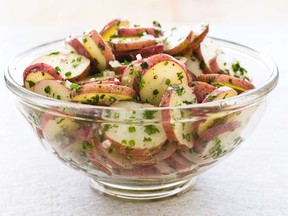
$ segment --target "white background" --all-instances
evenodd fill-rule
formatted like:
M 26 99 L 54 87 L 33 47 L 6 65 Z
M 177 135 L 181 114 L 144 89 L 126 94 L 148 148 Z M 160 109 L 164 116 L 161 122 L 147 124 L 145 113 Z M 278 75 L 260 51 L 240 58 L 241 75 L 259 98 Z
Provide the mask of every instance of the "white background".
M 51 0 L 47 1 L 31 0 L 22 1 L 18 0 L 0 1 L 0 66 L 1 70 L 0 89 L 0 123 L 0 216 L 17 215 L 132 215 L 276 215 L 288 215 L 288 159 L 287 126 L 288 102 L 287 98 L 288 88 L 287 82 L 288 78 L 287 50 L 288 46 L 288 3 L 284 0 L 231 1 L 227 0 L 168 0 L 142 1 L 136 0 L 108 1 L 86 0 L 82 1 L 70 0 Z M 257 128 L 245 143 L 233 155 L 218 166 L 198 177 L 195 189 L 181 196 L 159 202 L 133 203 L 114 200 L 95 193 L 88 186 L 89 181 L 85 176 L 63 165 L 43 149 L 29 127 L 14 106 L 12 99 L 4 84 L 2 72 L 10 59 L 19 52 L 41 43 L 79 33 L 91 28 L 101 29 L 103 25 L 116 17 L 125 17 L 136 23 L 151 23 L 154 19 L 163 24 L 170 23 L 183 23 L 194 24 L 205 21 L 210 23 L 210 35 L 220 37 L 250 46 L 271 56 L 277 64 L 280 71 L 280 83 L 271 95 L 267 109 Z

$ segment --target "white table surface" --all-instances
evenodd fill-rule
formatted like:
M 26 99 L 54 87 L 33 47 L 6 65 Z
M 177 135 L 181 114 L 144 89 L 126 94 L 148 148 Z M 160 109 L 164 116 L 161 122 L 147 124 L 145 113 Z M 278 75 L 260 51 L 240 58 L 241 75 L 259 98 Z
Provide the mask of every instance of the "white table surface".
M 0 132 L 1 141 L 0 146 L 0 216 L 21 215 L 48 215 L 52 216 L 61 215 L 124 215 L 128 216 L 133 215 L 224 215 L 288 215 L 288 141 L 287 124 L 288 102 L 287 98 L 288 88 L 287 82 L 288 78 L 287 50 L 288 46 L 288 25 L 271 25 L 267 26 L 263 25 L 254 26 L 244 25 L 218 24 L 211 27 L 211 35 L 221 37 L 245 44 L 268 54 L 276 61 L 280 70 L 280 82 L 269 98 L 269 103 L 266 111 L 258 126 L 249 138 L 233 155 L 217 166 L 198 177 L 195 187 L 187 193 L 167 200 L 154 202 L 129 202 L 110 199 L 91 190 L 89 186 L 89 180 L 83 174 L 69 168 L 58 161 L 43 149 L 27 124 L 14 106 L 13 102 L 4 84 L 2 70 L 9 59 L 18 52 L 43 42 L 64 37 L 73 32 L 82 32 L 81 25 L 76 28 L 72 26 L 59 29 L 53 26 L 27 25 L 23 27 L 0 26 L 0 65 L 1 69 L 0 90 L 0 117 L 1 121 Z

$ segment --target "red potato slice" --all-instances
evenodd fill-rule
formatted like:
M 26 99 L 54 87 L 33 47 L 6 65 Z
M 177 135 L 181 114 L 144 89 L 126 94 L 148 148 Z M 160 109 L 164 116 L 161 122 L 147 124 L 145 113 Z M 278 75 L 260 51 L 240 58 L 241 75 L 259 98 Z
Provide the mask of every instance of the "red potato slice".
M 208 130 L 200 137 L 195 141 L 193 149 L 197 152 L 202 152 L 206 145 L 204 144 L 209 142 L 218 136 L 225 133 L 229 134 L 229 132 L 232 132 L 241 127 L 241 122 L 239 121 L 232 121 L 222 124 L 218 125 Z
M 155 167 L 158 171 L 160 173 L 164 175 L 168 175 L 174 173 L 175 171 L 175 169 L 174 169 L 170 166 L 169 165 L 166 161 L 160 161 L 162 162 L 158 162 L 155 166 Z
M 212 73 L 225 74 L 233 76 L 238 78 L 245 79 L 248 81 L 250 80 L 247 73 L 247 70 L 240 65 L 240 62 L 235 59 L 228 56 L 223 53 L 216 56 L 209 60 L 209 65 Z
M 147 123 L 154 122 L 161 122 L 161 112 L 157 111 L 158 110 L 153 110 L 154 106 L 150 104 L 144 103 L 139 103 L 132 101 L 120 101 L 118 102 L 113 104 L 109 107 L 122 108 L 124 109 L 122 110 L 106 110 L 102 112 L 102 119 L 103 119 L 110 122 L 116 121 L 114 122 L 128 122 L 126 123 L 133 122 L 143 122 Z
M 101 129 L 105 138 L 111 141 L 114 148 L 119 152 L 124 155 L 128 155 L 136 157 L 146 157 L 159 151 L 161 146 L 166 142 L 166 136 L 164 130 L 161 123 L 141 124 L 142 125 L 136 124 L 130 124 L 118 123 L 104 123 L 101 125 Z
M 124 61 L 125 60 L 129 61 L 136 60 L 138 55 L 139 55 L 143 58 L 146 58 L 151 56 L 154 55 L 158 54 L 163 53 L 164 47 L 163 45 L 159 44 L 151 46 L 147 47 L 146 47 L 142 49 L 131 51 L 118 51 L 114 50 L 113 52 L 115 56 L 116 59 L 120 61 Z
M 209 31 L 209 25 L 207 24 L 202 24 L 196 27 L 197 28 L 192 29 L 192 34 L 191 41 L 187 47 L 183 52 L 186 55 L 192 55 L 195 50 L 200 47 L 200 45 L 202 42 L 206 37 Z
M 157 106 L 158 106 L 166 89 L 171 85 L 178 84 L 188 84 L 188 79 L 186 69 L 184 65 L 180 62 L 171 56 L 166 54 L 159 54 L 150 57 L 144 60 L 146 67 L 139 72 L 139 70 L 135 71 L 136 75 L 136 80 L 134 77 L 134 89 L 139 89 L 139 94 L 142 101 L 145 101 Z
M 191 163 L 191 162 L 186 159 L 178 154 L 178 152 L 176 152 L 168 158 L 166 159 L 165 160 L 169 166 L 173 168 L 177 171 L 178 170 L 190 168 L 192 164 Z
M 94 147 L 91 151 L 87 152 L 86 153 L 87 156 L 91 163 L 99 170 L 105 173 L 109 176 L 113 175 L 112 174 L 112 167 L 109 167 L 106 160 L 102 157 L 101 153 L 95 148 Z
M 198 77 L 204 73 L 204 69 L 201 64 L 201 61 L 200 61 L 195 57 L 193 55 L 191 56 L 184 56 L 188 59 L 187 60 L 185 64 L 188 72 L 189 73 L 193 74 L 193 78 L 194 76 L 195 78 L 194 80 Z
M 38 82 L 42 80 L 51 79 L 62 80 L 62 76 L 56 71 L 56 69 L 51 66 L 44 63 L 37 63 L 29 66 L 25 69 L 23 75 L 23 79 L 24 87 L 29 90 L 33 91 L 34 87 Z
M 156 39 L 153 37 L 148 37 L 130 38 L 122 38 L 118 37 L 120 38 L 111 38 L 109 42 L 111 46 L 114 50 L 121 51 L 128 51 L 142 49 L 146 47 L 152 46 L 156 44 Z
M 138 37 L 146 35 L 154 35 L 152 36 L 158 37 L 162 35 L 163 34 L 161 30 L 162 29 L 151 27 L 121 27 L 118 29 L 118 33 L 119 37 L 131 37 L 135 36 Z
M 111 37 L 117 36 L 119 27 L 129 27 L 130 23 L 129 21 L 121 19 L 114 19 L 104 26 L 104 27 L 100 32 L 100 33 L 102 37 L 106 42 L 110 40 Z
M 82 44 L 86 49 L 91 56 L 96 62 L 96 66 L 99 71 L 103 71 L 109 67 L 110 67 L 109 62 L 115 60 L 115 58 L 110 47 L 107 45 L 101 35 L 95 30 L 91 30 L 88 34 L 83 34 L 81 42 Z
M 67 101 L 71 101 L 72 95 L 72 90 L 64 85 L 63 85 L 62 81 L 58 80 L 41 80 L 43 81 L 39 81 L 35 86 L 33 90 L 36 93 L 47 97 L 52 98 L 59 100 Z
M 192 88 L 194 93 L 195 93 L 197 100 L 198 103 L 202 103 L 202 102 L 206 96 L 216 89 L 216 87 L 205 82 L 198 81 L 194 81 L 193 83 L 192 81 Z
M 191 117 L 191 111 L 182 109 L 162 110 L 162 119 L 163 127 L 166 133 L 166 135 L 169 141 L 175 142 L 179 145 L 182 145 L 191 148 L 193 145 L 193 122 L 182 122 L 187 118 Z M 159 106 L 163 107 L 167 107 L 186 106 L 190 104 L 194 104 L 197 103 L 197 99 L 191 88 L 189 86 L 181 84 L 182 85 L 175 85 L 168 88 L 164 94 Z
M 87 83 L 82 85 L 80 91 L 75 94 L 72 98 L 72 101 L 84 103 L 94 105 L 110 105 L 117 101 L 126 100 L 132 100 L 135 95 L 135 91 L 132 89 L 128 87 L 120 85 L 108 84 L 100 84 L 97 82 L 90 82 L 92 83 Z
M 81 55 L 74 53 L 64 53 L 56 52 L 58 53 L 46 55 L 39 57 L 33 61 L 33 64 L 38 63 L 44 63 L 49 65 L 55 68 L 58 73 L 65 79 L 73 82 L 74 81 L 80 80 L 85 77 L 89 73 L 90 69 L 90 60 L 87 58 Z
M 178 26 L 180 27 L 176 27 L 169 29 L 170 30 L 164 32 L 164 38 L 163 42 L 164 48 L 164 52 L 170 54 L 170 55 L 174 55 L 181 54 L 184 50 L 188 48 L 188 47 L 191 42 L 193 35 L 190 26 Z
M 121 80 L 122 85 L 124 85 L 134 89 L 138 94 L 139 92 L 139 87 L 134 85 L 137 84 L 137 77 L 141 77 L 140 76 L 142 73 L 143 68 L 142 70 L 141 64 L 145 61 L 142 59 L 140 59 L 132 62 L 128 65 L 123 72 L 123 74 Z
M 55 117 L 50 118 L 47 116 L 44 118 L 48 117 L 47 119 L 43 119 L 44 117 L 42 118 L 43 122 L 42 121 L 41 126 L 45 139 L 54 141 L 57 140 L 58 137 L 69 137 L 69 136 L 80 128 L 79 124 L 74 121 L 74 120 L 69 118 L 59 117 L 53 116 Z
M 206 82 L 213 85 L 222 85 L 230 87 L 236 90 L 236 91 L 243 92 L 247 90 L 253 89 L 255 88 L 253 84 L 243 79 L 234 77 L 229 75 L 221 74 L 204 74 L 199 77 L 200 82 L 201 81 Z
M 203 103 L 210 102 L 218 100 L 220 100 L 233 97 L 238 95 L 237 91 L 232 88 L 226 86 L 222 86 L 222 87 L 217 88 L 207 95 L 202 102 Z

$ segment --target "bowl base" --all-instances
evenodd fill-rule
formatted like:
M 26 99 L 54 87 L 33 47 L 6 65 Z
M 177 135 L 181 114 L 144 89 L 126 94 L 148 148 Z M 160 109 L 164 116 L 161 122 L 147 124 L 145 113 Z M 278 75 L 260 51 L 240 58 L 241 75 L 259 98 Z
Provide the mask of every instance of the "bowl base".
M 166 198 L 177 195 L 182 194 L 187 191 L 193 187 L 196 181 L 196 176 L 188 180 L 154 186 L 126 186 L 115 184 L 108 183 L 99 181 L 92 179 L 90 185 L 92 189 L 102 194 L 107 195 L 114 198 L 118 198 L 128 200 L 140 201 L 160 199 Z

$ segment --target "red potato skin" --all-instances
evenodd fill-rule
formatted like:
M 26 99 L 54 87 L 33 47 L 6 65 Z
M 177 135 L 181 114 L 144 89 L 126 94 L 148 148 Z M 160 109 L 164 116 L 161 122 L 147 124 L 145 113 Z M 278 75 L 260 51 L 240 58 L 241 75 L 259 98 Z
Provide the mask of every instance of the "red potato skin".
M 120 19 L 121 18 L 116 18 L 118 19 L 115 19 L 106 24 L 100 32 L 101 36 L 102 35 L 110 29 L 114 27 L 115 26 L 119 26 L 120 22 L 126 22 L 128 25 L 129 21 Z
M 144 39 L 146 40 L 142 40 L 118 42 L 109 41 L 111 46 L 114 50 L 121 51 L 128 51 L 142 49 L 146 47 L 152 46 L 156 44 L 156 40 L 154 39 Z
M 90 31 L 89 35 L 91 38 L 96 44 L 100 49 L 102 53 L 106 60 L 106 68 L 110 68 L 109 62 L 115 60 L 115 57 L 113 53 L 112 52 L 111 48 L 106 44 L 101 35 L 95 30 L 91 30 L 93 31 Z
M 184 55 L 190 55 L 194 53 L 200 46 L 201 42 L 204 40 L 207 35 L 209 31 L 209 25 L 206 25 L 201 33 L 195 36 L 195 33 L 192 33 L 191 40 L 188 46 L 183 52 Z
M 223 74 L 204 74 L 198 77 L 199 81 L 206 82 L 208 83 L 212 81 L 210 80 L 213 80 L 213 82 L 220 82 L 230 84 L 241 87 L 242 88 L 247 90 L 254 89 L 255 87 L 252 83 L 248 82 L 243 79 L 234 77 L 229 75 Z
M 197 98 L 197 102 L 200 103 L 202 103 L 205 97 L 210 93 L 216 89 L 216 87 L 205 82 L 197 81 L 192 82 L 192 85 L 191 85 L 194 92 Z
M 213 73 L 217 73 L 217 75 L 220 71 L 221 70 L 217 62 L 217 56 L 215 56 L 211 59 L 210 59 L 208 63 L 210 67 L 211 72 Z
M 200 138 L 196 140 L 193 147 L 196 152 L 201 153 L 203 150 L 205 142 L 206 143 L 210 141 L 217 136 L 224 133 L 229 131 L 233 131 L 238 128 L 241 127 L 241 123 L 238 121 L 234 121 L 218 125 L 206 131 Z
M 228 97 L 227 98 L 232 96 L 230 95 L 236 96 L 238 95 L 237 91 L 229 87 L 223 86 L 218 88 L 217 88 L 207 95 L 206 96 L 202 102 L 204 103 L 213 101 L 222 99 L 225 99 L 223 94 L 227 94 L 229 93 Z M 212 96 L 212 99 L 209 99 L 210 94 Z M 214 99 L 213 97 L 214 95 L 215 97 Z M 220 97 L 220 98 L 217 97 L 221 96 Z
M 105 173 L 109 176 L 113 175 L 112 174 L 112 169 L 111 171 L 109 167 L 107 167 L 105 159 L 103 159 L 101 155 L 97 149 L 96 148 L 92 148 L 94 149 L 86 153 L 87 156 L 92 164 L 100 170 Z
M 118 35 L 121 37 L 141 36 L 142 33 L 145 32 L 149 35 L 152 35 L 156 37 L 161 36 L 163 33 L 158 29 L 151 27 L 133 27 L 135 28 L 120 27 L 118 30 Z M 159 34 L 158 32 L 159 30 Z
M 63 78 L 60 73 L 57 72 L 56 69 L 49 65 L 44 63 L 37 63 L 29 66 L 24 70 L 23 77 L 23 83 L 25 83 L 25 81 L 28 75 L 33 72 L 37 72 L 39 71 L 47 73 L 54 77 L 57 80 L 62 80 Z
M 147 47 L 146 47 L 142 49 L 131 51 L 118 51 L 114 50 L 113 52 L 115 56 L 116 59 L 121 62 L 122 61 L 126 60 L 130 61 L 135 60 L 138 58 L 136 57 L 139 53 L 140 54 L 142 58 L 146 58 L 151 56 L 154 55 L 158 54 L 163 53 L 164 47 L 163 45 L 162 45 L 159 44 Z
M 178 154 L 178 152 L 176 152 L 168 158 L 164 160 L 167 162 L 169 166 L 176 170 L 189 168 L 192 165 L 191 162 L 186 159 Z
M 93 60 L 93 59 L 89 53 L 86 49 L 81 43 L 78 39 L 79 38 L 73 38 L 70 36 L 67 40 L 68 43 L 76 50 L 78 54 L 85 56 L 87 58 L 91 61 Z
M 136 96 L 135 95 L 135 91 L 132 89 L 128 87 L 120 85 L 110 84 L 99 84 L 99 82 L 91 82 L 83 85 L 79 93 L 75 93 L 75 95 L 78 95 L 92 93 L 102 93 L 115 94 L 124 95 L 132 97 Z

